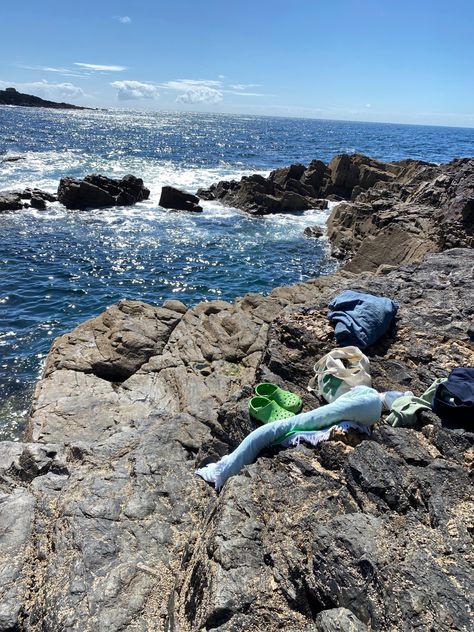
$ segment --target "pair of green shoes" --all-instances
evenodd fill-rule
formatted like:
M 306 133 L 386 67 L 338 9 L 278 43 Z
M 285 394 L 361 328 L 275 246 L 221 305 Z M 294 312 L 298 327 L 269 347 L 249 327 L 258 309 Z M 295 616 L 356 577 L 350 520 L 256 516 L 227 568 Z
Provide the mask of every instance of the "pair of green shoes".
M 276 385 L 271 383 L 261 383 L 256 386 L 255 390 L 256 396 L 252 397 L 249 403 L 249 414 L 254 418 L 264 423 L 279 421 L 292 417 L 300 411 L 302 406 L 302 400 L 298 395 L 282 389 Z

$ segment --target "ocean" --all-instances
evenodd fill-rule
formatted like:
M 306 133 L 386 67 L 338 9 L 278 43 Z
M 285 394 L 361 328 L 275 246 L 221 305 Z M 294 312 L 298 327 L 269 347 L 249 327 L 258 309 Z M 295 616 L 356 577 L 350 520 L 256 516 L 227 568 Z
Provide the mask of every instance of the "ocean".
M 271 169 L 314 159 L 329 161 L 336 153 L 357 151 L 384 160 L 410 158 L 441 162 L 474 154 L 474 129 L 208 114 L 150 113 L 124 111 L 69 111 L 0 107 L 0 159 L 21 154 L 24 160 L 0 163 L 0 191 L 34 186 L 54 192 L 62 176 L 82 177 L 93 172 L 117 178 L 130 173 L 142 178 L 151 191 L 150 200 L 131 207 L 91 211 L 68 211 L 55 203 L 46 211 L 29 210 L 0 214 L 0 439 L 18 439 L 23 431 L 31 396 L 53 339 L 123 298 L 140 299 L 158 305 L 168 298 L 179 299 L 188 305 L 217 298 L 229 300 L 250 291 L 268 293 L 272 288 L 330 273 L 336 266 L 325 240 L 307 240 L 302 236 L 305 226 L 325 223 L 328 211 L 311 210 L 303 213 L 255 218 L 213 202 L 203 202 L 204 212 L 198 215 L 162 210 L 157 206 L 162 185 L 174 185 L 191 192 L 222 179 L 238 178 L 249 173 L 268 174 Z

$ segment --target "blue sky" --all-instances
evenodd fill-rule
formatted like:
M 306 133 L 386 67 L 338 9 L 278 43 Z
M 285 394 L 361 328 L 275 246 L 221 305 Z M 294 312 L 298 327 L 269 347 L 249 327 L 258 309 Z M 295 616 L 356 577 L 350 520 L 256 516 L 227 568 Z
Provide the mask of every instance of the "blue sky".
M 353 120 L 450 125 L 474 127 L 474 2 L 470 0 L 284 0 L 192 0 L 79 0 L 19 0 L 0 3 L 0 89 L 12 85 L 20 90 L 48 98 L 99 107 L 226 112 Z

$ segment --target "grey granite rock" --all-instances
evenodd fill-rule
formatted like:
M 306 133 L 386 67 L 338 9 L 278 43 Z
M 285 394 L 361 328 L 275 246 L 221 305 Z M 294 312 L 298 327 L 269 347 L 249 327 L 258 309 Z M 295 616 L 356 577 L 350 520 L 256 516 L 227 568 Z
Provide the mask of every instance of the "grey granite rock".
M 471 629 L 470 533 L 472 518 L 472 486 L 468 474 L 474 440 L 473 433 L 443 429 L 438 419 L 421 416 L 418 429 L 393 429 L 381 423 L 369 441 L 356 435 L 338 436 L 314 449 L 268 450 L 238 476 L 229 479 L 220 495 L 193 474 L 196 466 L 229 452 L 255 426 L 245 411 L 253 383 L 269 379 L 301 393 L 307 409 L 319 404 L 305 389 L 315 359 L 334 346 L 332 328 L 326 317 L 328 300 L 347 286 L 389 295 L 401 302 L 397 329 L 369 350 L 375 387 L 421 390 L 456 364 L 474 364 L 474 348 L 468 332 L 472 308 L 474 251 L 457 249 L 431 256 L 426 262 L 377 275 L 344 272 L 288 288 L 278 288 L 267 298 L 252 293 L 232 304 L 217 300 L 188 309 L 175 300 L 158 309 L 133 300 L 122 303 L 55 342 L 36 392 L 29 430 L 35 444 L 1 443 L 0 470 L 3 504 L 9 513 L 0 540 L 3 609 L 0 629 L 97 630 L 333 630 L 352 630 Z

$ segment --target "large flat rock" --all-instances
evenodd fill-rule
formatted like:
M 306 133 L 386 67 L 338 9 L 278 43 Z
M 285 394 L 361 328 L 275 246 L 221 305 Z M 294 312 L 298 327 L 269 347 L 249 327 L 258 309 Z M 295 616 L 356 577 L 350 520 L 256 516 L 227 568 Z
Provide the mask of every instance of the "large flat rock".
M 426 261 L 376 275 L 342 272 L 307 283 L 274 290 L 268 298 L 252 293 L 232 304 L 217 300 L 188 309 L 176 301 L 157 308 L 133 301 L 123 302 L 56 341 L 35 394 L 29 428 L 30 443 L 0 443 L 1 532 L 0 536 L 0 630 L 96 631 L 293 630 L 470 630 L 472 626 L 472 484 L 469 477 L 474 433 L 445 429 L 432 413 L 422 413 L 417 429 L 394 429 L 381 423 L 370 439 L 338 437 L 313 449 L 270 450 L 226 483 L 220 495 L 193 473 L 197 466 L 230 451 L 255 426 L 246 413 L 247 400 L 256 382 L 269 379 L 300 392 L 308 409 L 320 404 L 306 389 L 315 360 L 334 346 L 333 330 L 327 319 L 327 302 L 341 290 L 350 287 L 390 296 L 400 302 L 396 331 L 369 349 L 374 387 L 422 390 L 456 365 L 474 365 L 473 325 L 474 251 L 456 249 L 430 256 Z

